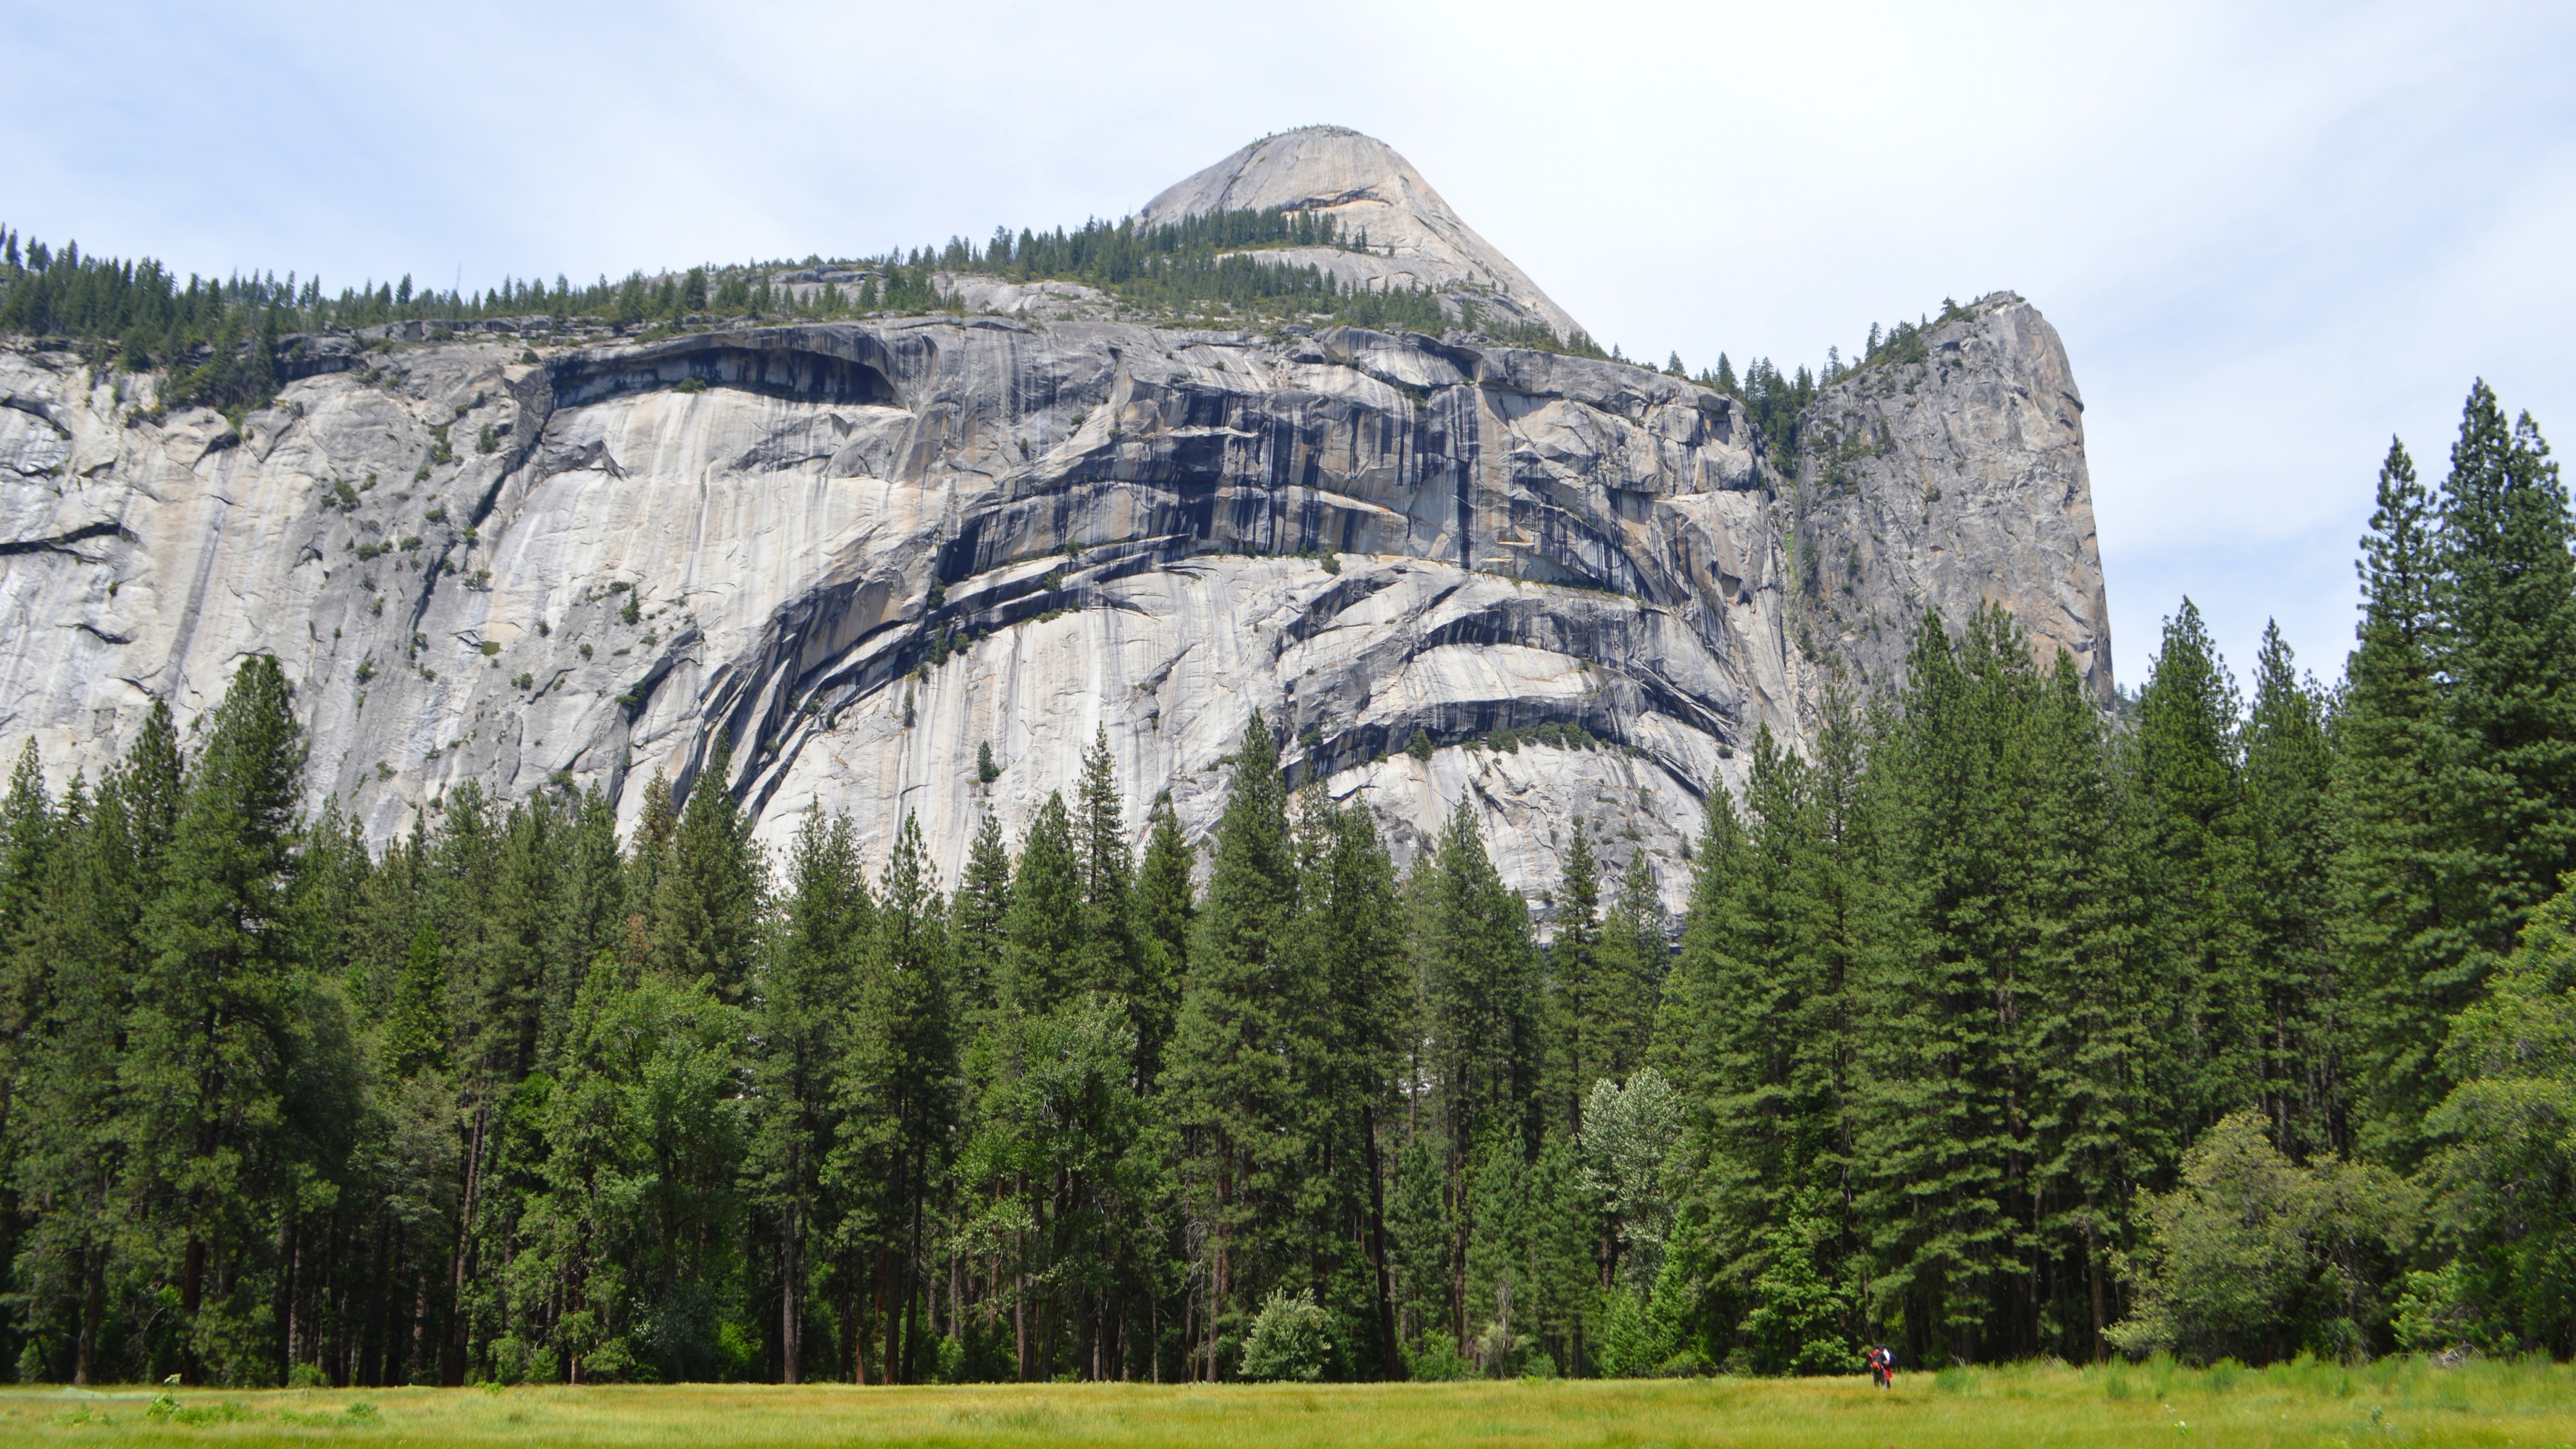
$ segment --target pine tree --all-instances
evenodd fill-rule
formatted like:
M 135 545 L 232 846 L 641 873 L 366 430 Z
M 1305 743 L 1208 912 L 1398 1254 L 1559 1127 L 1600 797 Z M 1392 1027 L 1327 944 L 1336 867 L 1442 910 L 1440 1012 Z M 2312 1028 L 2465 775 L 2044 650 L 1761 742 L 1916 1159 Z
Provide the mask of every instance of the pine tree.
M 758 980 L 753 1110 L 747 1165 L 751 1192 L 773 1225 L 779 1290 L 778 1353 L 783 1383 L 801 1382 L 808 1297 L 829 1270 L 828 1254 L 818 1263 L 813 1244 L 829 1242 L 838 1207 L 823 1176 L 841 1126 L 833 1076 L 849 1027 L 850 993 L 864 944 L 874 935 L 873 913 L 849 820 L 843 815 L 826 816 L 818 806 L 809 810 L 788 854 L 787 894 Z
M 1134 864 L 1105 726 L 1101 726 L 1083 760 L 1074 844 L 1081 878 L 1080 962 L 1075 976 L 1090 989 L 1132 996 L 1139 983 L 1139 956 L 1131 912 Z
M 1152 814 L 1145 856 L 1137 873 L 1133 918 L 1139 939 L 1139 977 L 1131 1009 L 1138 1027 L 1138 1080 L 1149 1088 L 1158 1082 L 1177 1020 L 1189 964 L 1189 947 L 1196 912 L 1191 853 L 1182 836 L 1177 816 L 1167 795 L 1158 799 Z
M 1851 1193 L 1854 951 L 1869 934 L 1860 899 L 1853 789 L 1861 768 L 1857 723 L 1838 698 L 1831 702 L 1814 767 L 1779 746 L 1766 728 L 1757 733 L 1744 795 L 1748 830 L 1723 899 L 1697 945 L 1699 1081 L 1705 1113 L 1693 1156 L 1704 1163 L 1698 1186 L 1709 1216 L 1699 1227 L 1699 1250 L 1727 1266 L 1716 1288 L 1741 1292 L 1789 1200 L 1809 1190 L 1840 1206 Z M 1842 1233 L 1838 1213 L 1829 1253 L 1835 1264 L 1855 1246 Z
M 67 816 L 59 820 L 42 778 L 41 763 L 32 736 L 22 751 L 5 800 L 0 800 L 0 1254 L 13 1259 L 18 1251 L 18 1217 L 5 1194 L 21 1134 L 11 1117 L 17 1086 L 27 1071 L 27 1060 L 50 1007 L 55 964 L 40 947 L 52 861 L 79 823 Z
M 1247 724 L 1231 775 L 1229 799 L 1215 831 L 1215 855 L 1194 932 L 1178 1025 L 1166 1070 L 1170 1120 L 1182 1135 L 1184 1184 L 1192 1211 L 1206 1227 L 1208 1289 L 1200 1343 L 1189 1347 L 1210 1379 L 1225 1373 L 1225 1345 L 1248 1324 L 1251 1308 L 1282 1271 L 1277 1249 L 1296 1221 L 1290 1205 L 1307 1144 L 1294 1134 L 1303 1117 L 1290 1064 L 1298 1048 L 1290 1033 L 1311 1015 L 1301 998 L 1316 985 L 1300 978 L 1286 952 L 1297 909 L 1297 872 L 1275 746 L 1257 709 Z
M 362 952 L 368 887 L 375 865 L 361 822 L 341 810 L 336 797 L 326 797 L 321 813 L 303 833 L 292 903 L 296 957 L 319 979 L 335 980 L 345 987 L 343 967 Z
M 1503 884 L 1485 849 L 1473 812 L 1463 801 L 1442 835 L 1431 885 L 1431 918 L 1425 943 L 1427 1016 L 1424 1026 L 1433 1045 L 1434 1067 L 1452 1152 L 1462 1169 L 1481 1137 L 1508 1133 L 1532 1149 L 1537 1138 L 1538 1030 L 1543 1003 L 1528 910 L 1522 898 Z
M 1029 827 L 1013 876 L 1007 925 L 1007 975 L 1001 997 L 1008 1011 L 1021 1015 L 1042 1015 L 1073 994 L 1110 985 L 1090 977 L 1084 898 L 1084 863 L 1076 848 L 1072 820 L 1060 792 L 1052 792 Z
M 1644 851 L 1634 852 L 1621 876 L 1619 892 L 1604 922 L 1598 960 L 1601 986 L 1594 1029 L 1600 1074 L 1622 1081 L 1647 1062 L 1669 954 L 1665 931 L 1663 902 L 1652 864 Z
M 1704 1105 L 1703 1136 L 1695 1154 L 1706 1162 L 1700 1190 L 1724 1205 L 1709 1224 L 1711 1247 L 1728 1261 L 1739 1259 L 1759 1243 L 1753 1235 L 1772 1218 L 1771 1198 L 1796 1189 L 1816 1148 L 1806 1132 L 1813 1106 L 1793 1082 L 1813 981 L 1801 951 L 1803 866 L 1812 851 L 1809 768 L 1763 727 L 1757 732 L 1744 792 L 1744 840 L 1736 851 L 1719 844 L 1714 854 L 1734 856 L 1722 898 L 1713 901 L 1685 945 L 1694 1014 L 1690 1027 L 1694 1096 Z
M 158 887 L 165 854 L 176 832 L 184 791 L 185 761 L 179 748 L 176 727 L 166 702 L 156 696 L 147 710 L 145 722 L 120 763 L 119 793 L 124 803 L 137 878 L 148 891 Z
M 2333 937 L 2337 919 L 2330 888 L 2338 825 L 2332 815 L 2333 756 L 2325 730 L 2325 705 L 2317 690 L 2294 676 L 2292 654 L 2275 625 L 2267 624 L 2258 661 L 2252 707 L 2243 729 L 2244 804 L 2250 875 L 2245 897 L 2255 982 L 2260 995 L 2260 1043 L 2256 1058 L 2262 1109 L 2272 1122 L 2276 1147 L 2293 1157 L 2350 1146 L 2337 1045 L 2343 1030 Z
M 1709 1072 L 1723 1051 L 1715 1033 L 1723 1026 L 1716 1014 L 1726 1001 L 1723 995 L 1738 965 L 1732 954 L 1737 934 L 1733 913 L 1738 877 L 1745 867 L 1748 848 L 1732 795 L 1722 781 L 1713 781 L 1704 802 L 1702 831 L 1693 854 L 1692 894 L 1685 915 L 1681 939 L 1664 986 L 1648 1059 L 1692 1101 L 1703 1101 L 1714 1088 Z
M 2493 392 L 2481 380 L 2471 391 L 2440 499 L 2433 640 L 2436 677 L 2445 682 L 2441 711 L 2449 746 L 2441 774 L 2444 828 L 2460 909 L 2455 936 L 2436 945 L 2439 963 L 2422 983 L 2446 1017 L 2475 998 L 2535 907 L 2558 892 L 2560 875 L 2576 864 L 2576 567 L 2568 495 L 2544 440 L 2526 412 L 2509 431 Z
M 654 883 L 652 934 L 656 965 L 681 980 L 706 979 L 722 1000 L 738 1002 L 751 965 L 755 912 L 760 889 L 758 856 L 749 839 L 749 822 L 731 795 L 731 742 L 721 731 L 708 760 L 694 782 L 670 838 L 667 868 Z M 652 830 L 648 821 L 638 834 Z
M 2363 1136 L 2381 1156 L 2403 1165 L 2421 1155 L 2420 1121 L 2450 1088 L 2436 1056 L 2444 1022 L 2475 1000 L 2531 910 L 2554 890 L 2576 853 L 2576 591 L 2568 500 L 2546 446 L 2527 414 L 2510 429 L 2491 390 L 2473 386 L 2429 533 L 2426 501 L 2410 476 L 2383 471 L 2382 501 L 2365 563 L 2370 592 L 2340 739 L 2347 762 L 2341 795 L 2350 817 L 2343 890 L 2357 918 L 2352 954 L 2367 995 L 2357 1006 L 2373 1117 Z
M 2130 749 L 2133 867 L 2158 922 L 2163 957 L 2156 975 L 2169 983 L 2174 1040 L 2184 1048 L 2171 1081 L 2175 1109 L 2204 1126 L 2256 1097 L 2261 1009 L 2253 978 L 2246 915 L 2250 865 L 2236 727 L 2241 710 L 2237 691 L 2195 606 L 2187 598 L 2170 620 L 2141 701 Z
M 395 983 L 391 1011 L 379 1029 L 380 1061 L 395 1077 L 412 1078 L 424 1070 L 443 1070 L 447 1060 L 449 1035 L 444 1001 L 446 969 L 437 931 L 426 916 L 417 925 L 401 974 Z
M 2350 964 L 2355 1065 L 2364 1102 L 2357 1137 L 2375 1156 L 2411 1159 L 2421 1117 L 2435 1099 L 2438 1004 L 2420 988 L 2457 906 L 2446 898 L 2437 828 L 2436 766 L 2444 753 L 2434 681 L 2434 597 L 2437 579 L 2432 505 L 2402 444 L 2394 440 L 2378 478 L 2377 505 L 2362 543 L 2363 615 L 2347 666 L 2343 707 L 2335 722 L 2336 808 L 2345 830 L 2334 868 L 2342 953 Z
M 0 1091 L 7 1103 L 0 1196 L 0 1250 L 8 1253 L 19 1298 L 16 1327 L 28 1339 L 21 1362 L 23 1377 L 59 1378 L 59 1345 L 75 1340 L 73 1376 L 88 1383 L 100 1306 L 91 1302 L 102 1275 L 92 1261 L 106 1252 L 108 1198 L 91 1165 L 111 1124 L 106 1110 L 116 1065 L 113 1021 L 130 966 L 122 932 L 112 928 L 114 904 L 95 895 L 106 851 L 122 843 L 121 814 L 112 771 L 93 806 L 84 781 L 76 774 L 59 804 L 31 822 L 33 801 L 16 798 L 4 817 L 10 836 L 39 823 L 51 843 L 12 934 L 7 1052 L 0 1060 Z
M 1483 1141 L 1465 1169 L 1464 1333 L 1461 1341 L 1489 1377 L 1516 1376 L 1522 1368 L 1522 1355 L 1534 1342 L 1532 1300 L 1539 1296 L 1531 1275 L 1529 1167 L 1520 1143 L 1497 1135 Z
M 301 1059 L 325 1007 L 280 948 L 293 869 L 294 811 L 301 784 L 301 746 L 284 672 L 272 656 L 256 656 L 241 665 L 193 764 L 168 854 L 165 888 L 148 906 L 142 930 L 147 952 L 129 1021 L 125 1137 L 132 1155 L 125 1212 L 152 1239 L 151 1266 L 177 1284 L 181 1375 L 257 1379 L 274 1370 L 263 1322 L 281 1198 L 300 1180 L 298 1146 L 285 1114 Z
M 49 970 L 40 1013 L 20 1043 L 22 1066 L 11 1084 L 10 1135 L 13 1183 L 27 1228 L 15 1252 L 15 1273 L 28 1302 L 26 1324 L 38 1340 L 58 1346 L 47 1370 L 82 1386 L 115 1376 L 117 1324 L 130 1321 L 118 1285 L 128 1244 L 118 1226 L 127 1157 L 122 1129 L 126 1106 L 118 1086 L 135 981 L 142 959 L 141 925 L 145 906 L 157 893 L 182 773 L 170 713 L 156 698 L 134 743 L 86 803 L 77 778 L 64 800 L 28 949 Z M 29 813 L 24 799 L 7 813 L 17 821 Z
M 1299 1133 L 1310 1146 L 1306 1255 L 1315 1290 L 1348 1307 L 1361 1328 L 1344 1347 L 1349 1372 L 1361 1377 L 1401 1377 L 1385 1221 L 1385 1172 L 1379 1126 L 1396 1102 L 1411 1005 L 1394 869 L 1365 807 L 1336 808 L 1316 783 L 1301 800 L 1299 907 L 1290 968 L 1311 984 L 1293 1000 L 1315 1014 L 1289 1033 L 1303 1050 L 1297 1091 L 1306 1109 Z
M 593 783 L 574 804 L 567 838 L 560 909 L 554 920 L 555 936 L 549 950 L 548 976 L 543 986 L 541 1065 L 550 1071 L 559 1059 L 575 1002 L 590 970 L 603 959 L 611 961 L 626 932 L 626 876 L 616 828 L 615 809 L 599 786 Z
M 34 738 L 28 738 L 13 769 L 7 794 L 0 802 L 0 929 L 13 939 L 31 926 L 36 915 L 48 857 L 55 834 L 53 803 L 43 781 L 42 764 Z
M 1478 1229 L 1470 1186 L 1488 1148 L 1528 1157 L 1541 1139 L 1542 1014 L 1545 1006 L 1526 902 L 1502 883 L 1487 854 L 1471 808 L 1463 799 L 1419 877 L 1416 929 L 1422 999 L 1421 1035 L 1426 1070 L 1437 1113 L 1436 1127 L 1454 1199 L 1467 1203 L 1449 1308 L 1450 1326 L 1462 1344 L 1477 1330 L 1465 1251 Z
M 1616 989 L 1603 978 L 1603 938 L 1598 907 L 1599 872 L 1583 822 L 1578 817 L 1561 868 L 1553 938 L 1545 954 L 1549 992 L 1549 1110 L 1551 1121 L 1568 1134 L 1580 1132 L 1581 1105 L 1593 1082 L 1603 1074 L 1605 1052 L 1599 1038 L 1609 1030 L 1609 1002 Z
M 669 783 L 658 767 L 646 788 L 628 856 L 628 880 L 624 892 L 631 914 L 621 924 L 620 951 L 630 949 L 647 930 L 650 912 L 657 906 L 661 878 L 671 864 L 671 851 L 680 821 Z M 642 965 L 640 958 L 628 964 Z
M 884 1382 L 909 1382 L 920 1376 L 924 1343 L 918 1324 L 925 1242 L 935 1173 L 947 1165 L 956 1113 L 958 1054 L 952 987 L 953 946 L 947 913 L 916 819 L 905 817 L 878 890 L 874 937 L 857 987 L 856 1020 L 840 1065 L 840 1108 L 845 1125 L 829 1167 L 830 1181 L 854 1203 L 842 1232 L 843 1250 L 870 1253 L 876 1262 L 870 1274 L 879 1295 L 878 1333 L 884 1345 Z
M 1872 973 L 1855 1157 L 1867 1170 L 1857 1206 L 1871 1224 L 1877 1312 L 1903 1315 L 1914 1355 L 1973 1361 L 1989 1351 L 2013 1352 L 2015 1250 L 2033 1150 L 2029 1088 L 2038 1064 L 2031 1004 L 2048 983 L 2037 953 L 2045 932 L 2023 892 L 2027 877 L 2032 749 L 2027 725 L 2034 684 L 2026 640 L 2007 614 L 1983 607 L 1955 640 L 1927 613 L 1910 656 L 1900 719 L 1872 754 L 1872 788 L 1886 813 L 1887 934 Z
M 980 1023 L 994 1006 L 1007 970 L 1012 865 L 999 820 L 988 810 L 982 817 L 972 842 L 951 913 L 956 943 L 956 990 L 961 1022 Z
M 2178 1157 L 2182 1133 L 2151 1093 L 2164 995 L 2139 963 L 2142 911 L 2121 838 L 2118 796 L 2108 735 L 2070 653 L 2061 649 L 2031 713 L 2032 803 L 2028 832 L 2030 909 L 2036 924 L 2028 1007 L 2034 1064 L 2028 1113 L 2033 1125 L 2030 1206 L 2035 1218 L 2023 1249 L 2031 1266 L 2025 1293 L 2044 1281 L 2054 1292 L 2060 1353 L 2101 1359 L 2115 1308 L 2117 1254 L 2132 1249 L 2136 1194 Z

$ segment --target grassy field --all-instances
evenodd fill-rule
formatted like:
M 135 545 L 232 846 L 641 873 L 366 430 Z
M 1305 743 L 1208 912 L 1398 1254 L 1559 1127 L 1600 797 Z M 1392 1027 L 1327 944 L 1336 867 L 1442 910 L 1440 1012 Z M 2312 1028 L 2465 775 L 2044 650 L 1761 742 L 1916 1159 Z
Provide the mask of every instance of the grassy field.
M 2318 1365 L 2198 1371 L 2159 1366 L 2080 1370 L 2037 1366 L 1906 1375 L 1892 1394 L 1873 1391 L 1865 1379 L 1557 1382 L 1214 1388 L 1083 1385 L 905 1388 L 723 1386 L 225 1392 L 126 1390 L 88 1396 L 44 1387 L 0 1390 L 0 1445 L 157 1443 L 472 1446 L 815 1446 L 848 1444 L 1250 1446 L 1616 1445 L 1835 1446 L 1869 1449 L 2013 1446 L 2333 1446 L 2478 1445 L 2509 1449 L 2576 1449 L 2576 1370 L 2537 1364 L 2476 1363 L 2448 1370 L 2394 1359 L 2357 1370 Z

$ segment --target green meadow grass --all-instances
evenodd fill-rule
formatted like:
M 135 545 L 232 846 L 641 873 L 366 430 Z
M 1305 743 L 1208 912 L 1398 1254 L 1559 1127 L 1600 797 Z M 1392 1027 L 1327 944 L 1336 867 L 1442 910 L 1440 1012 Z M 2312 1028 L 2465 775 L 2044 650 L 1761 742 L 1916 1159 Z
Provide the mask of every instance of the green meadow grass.
M 1055 1385 L 898 1388 L 715 1386 L 229 1392 L 140 1389 L 89 1395 L 46 1387 L 0 1390 L 0 1444 L 402 1445 L 438 1449 L 513 1446 L 1137 1445 L 1142 1446 L 1848 1446 L 1852 1449 L 1990 1449 L 1994 1446 L 2333 1446 L 2337 1449 L 2466 1444 L 2504 1449 L 2576 1449 L 2576 1369 L 2536 1362 L 2479 1362 L 2444 1370 L 2410 1358 L 2355 1368 L 2317 1364 L 2195 1370 L 2164 1364 L 2082 1369 L 2036 1365 L 1904 1375 L 1893 1393 L 1875 1392 L 1864 1379 L 1519 1382 L 1334 1386 Z

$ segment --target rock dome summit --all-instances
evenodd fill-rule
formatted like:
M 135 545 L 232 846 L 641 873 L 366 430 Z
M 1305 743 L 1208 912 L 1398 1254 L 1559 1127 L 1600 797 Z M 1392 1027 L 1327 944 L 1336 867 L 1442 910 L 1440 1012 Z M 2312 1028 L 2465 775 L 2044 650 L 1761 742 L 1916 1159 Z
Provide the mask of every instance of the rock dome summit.
M 1223 760 L 1256 707 L 1277 728 L 1290 777 L 1369 804 L 1403 857 L 1463 803 L 1481 819 L 1504 877 L 1538 897 L 1581 819 L 1615 870 L 1642 851 L 1677 908 L 1705 791 L 1740 771 L 1757 730 L 1803 740 L 1836 673 L 1861 691 L 1893 681 L 1918 620 L 2000 604 L 2107 704 L 2112 670 L 2078 393 L 2060 338 L 2032 305 L 2006 292 L 1954 307 L 1764 427 L 1744 399 L 1691 379 L 1594 355 L 1573 319 L 1381 141 L 1325 126 L 1262 139 L 1151 199 L 1129 231 L 1239 214 L 1265 238 L 1209 252 L 1333 278 L 1323 301 L 1187 302 L 951 253 L 638 278 L 636 318 L 505 307 L 277 336 L 275 391 L 253 406 L 154 405 L 168 379 L 41 338 L 0 341 L 0 745 L 97 774 L 164 696 L 186 726 L 254 652 L 283 662 L 309 737 L 309 787 L 382 843 L 471 781 L 493 797 L 598 785 L 631 828 L 650 780 L 735 791 L 776 844 L 813 808 L 848 812 L 873 860 L 909 812 L 951 881 L 987 810 L 1014 836 L 1105 730 L 1137 831 L 1163 792 L 1195 837 L 1222 803 Z M 1397 289 L 1426 325 L 1350 326 L 1349 297 Z
M 1291 249 L 1284 257 L 1331 267 L 1342 280 L 1435 289 L 1466 288 L 1508 319 L 1541 321 L 1563 335 L 1584 330 L 1509 259 L 1464 223 L 1413 166 L 1384 142 L 1338 126 L 1315 126 L 1266 137 L 1159 193 L 1139 215 L 1152 223 L 1224 210 L 1275 208 L 1333 218 L 1345 235 L 1365 238 L 1366 249 L 1355 252 L 1329 248 Z

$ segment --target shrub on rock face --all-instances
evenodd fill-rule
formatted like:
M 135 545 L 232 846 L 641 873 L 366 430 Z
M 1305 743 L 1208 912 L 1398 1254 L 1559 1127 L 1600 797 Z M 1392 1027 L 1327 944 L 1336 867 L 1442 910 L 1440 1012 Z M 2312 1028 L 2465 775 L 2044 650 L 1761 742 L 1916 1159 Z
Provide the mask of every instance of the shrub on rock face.
M 1255 1321 L 1244 1350 L 1243 1375 L 1255 1381 L 1314 1381 L 1320 1378 L 1331 1351 L 1328 1313 L 1317 1304 L 1310 1288 L 1292 1298 L 1282 1290 L 1273 1290 Z
M 1434 754 L 1434 745 L 1426 730 L 1418 727 L 1407 747 L 1407 753 L 1414 759 L 1428 761 Z

